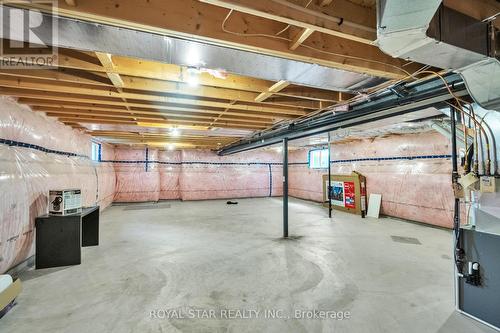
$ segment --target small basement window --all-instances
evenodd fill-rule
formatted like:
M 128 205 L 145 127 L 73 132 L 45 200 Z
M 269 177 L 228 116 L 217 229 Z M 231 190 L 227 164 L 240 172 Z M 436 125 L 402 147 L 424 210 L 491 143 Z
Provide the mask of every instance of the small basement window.
M 94 161 L 100 162 L 101 160 L 101 145 L 100 143 L 92 142 L 91 153 L 91 159 Z
M 312 169 L 321 168 L 328 168 L 329 158 L 329 153 L 328 149 L 317 149 L 315 150 L 310 150 L 309 153 L 309 168 L 314 168 Z

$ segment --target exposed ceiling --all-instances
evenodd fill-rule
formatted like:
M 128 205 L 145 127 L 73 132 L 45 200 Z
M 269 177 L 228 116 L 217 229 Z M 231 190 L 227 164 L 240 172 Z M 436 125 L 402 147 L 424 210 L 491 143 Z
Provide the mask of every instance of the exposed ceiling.
M 105 141 L 116 144 L 148 145 L 164 147 L 174 145 L 178 148 L 204 148 L 217 149 L 252 132 L 270 127 L 282 121 L 305 116 L 354 97 L 359 91 L 340 92 L 293 84 L 283 78 L 274 80 L 232 74 L 218 68 L 191 68 L 170 63 L 127 57 L 105 52 L 92 52 L 74 49 L 60 49 L 58 67 L 51 69 L 0 69 L 0 94 L 15 96 L 24 104 Z M 409 79 L 408 75 L 421 69 L 423 65 L 393 58 L 381 52 L 375 44 L 376 32 L 375 0 L 270 0 L 266 1 L 244 0 L 67 0 L 59 2 L 59 14 L 66 17 L 204 42 L 216 45 L 330 67 L 349 73 L 361 74 L 388 80 Z M 476 0 L 464 2 L 459 0 L 445 0 L 446 5 L 475 17 L 486 18 L 498 12 L 498 3 L 492 0 Z M 43 5 L 35 2 L 25 6 L 46 9 Z
M 332 105 L 343 99 L 351 98 L 350 94 L 340 93 L 290 84 L 285 81 L 275 82 L 223 73 L 210 73 L 173 65 L 96 53 L 61 49 L 59 67 L 55 69 L 0 69 L 0 94 L 18 97 L 20 103 L 29 105 L 35 111 L 43 112 L 71 126 L 85 130 L 92 135 L 113 143 L 163 145 L 167 142 L 176 144 L 180 148 L 217 148 L 254 131 L 266 128 L 281 121 L 301 117 L 320 108 Z M 94 125 L 115 125 L 115 127 L 99 127 Z

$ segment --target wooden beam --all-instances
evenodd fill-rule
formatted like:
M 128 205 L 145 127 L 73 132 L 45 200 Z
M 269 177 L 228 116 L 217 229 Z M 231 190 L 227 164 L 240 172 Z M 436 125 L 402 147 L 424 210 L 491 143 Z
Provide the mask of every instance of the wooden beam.
M 493 0 L 471 0 L 467 1 L 459 0 L 443 0 L 443 3 L 445 6 L 450 8 L 481 21 L 488 18 L 500 13 L 500 2 Z M 500 28 L 500 19 L 498 18 L 492 22 L 498 30 Z
M 178 83 L 153 79 L 124 76 L 116 75 L 118 81 L 112 82 L 117 89 L 130 89 L 146 91 L 151 91 L 181 95 L 203 97 L 230 100 L 238 100 L 246 102 L 253 102 L 258 94 L 253 92 L 245 92 L 247 91 L 202 86 L 194 87 L 184 83 Z M 40 79 L 54 80 L 64 82 L 93 84 L 96 83 L 89 80 L 85 80 L 53 70 L 41 69 L 34 70 L 4 69 L 0 69 L 0 74 L 16 77 L 22 77 Z M 114 73 L 108 73 L 111 79 Z M 98 85 L 104 85 L 99 83 Z
M 94 73 L 81 70 L 71 69 L 22 69 L 0 68 L 0 74 L 18 77 L 39 78 L 64 82 L 83 83 L 104 86 L 109 86 L 109 81 L 106 74 Z
M 71 122 L 93 124 L 99 124 L 104 123 L 113 124 L 136 125 L 148 127 L 154 127 L 155 124 L 160 125 L 170 125 L 180 124 L 194 126 L 203 126 L 207 128 L 210 122 L 204 121 L 200 121 L 192 122 L 194 121 L 177 120 L 159 121 L 155 121 L 147 120 L 147 122 L 136 121 L 132 119 L 131 120 L 127 120 L 119 118 L 103 117 L 91 117 L 89 116 L 81 117 L 69 115 L 62 117 L 58 114 L 53 116 L 58 118 L 62 122 Z M 217 127 L 240 129 L 250 129 L 254 130 L 267 128 L 265 126 L 257 126 L 245 124 L 238 124 L 226 122 L 222 122 L 217 125 Z
M 188 84 L 145 78 L 132 77 L 126 76 L 120 76 L 121 87 L 116 87 L 118 92 L 122 92 L 122 89 L 132 89 L 150 92 L 151 91 L 188 96 L 192 96 L 249 102 L 254 102 L 258 94 L 253 92 L 238 90 L 205 86 L 192 87 Z M 4 69 L 0 69 L 0 74 L 16 77 L 23 77 L 36 79 L 53 80 L 64 82 L 93 84 L 110 87 L 111 85 L 84 79 L 55 70 L 39 69 L 34 70 Z M 282 104 L 276 101 L 275 105 L 280 106 L 300 108 L 315 110 L 319 107 L 313 103 L 304 103 L 298 102 L 295 104 Z M 314 99 L 306 96 L 297 95 L 291 96 L 308 100 L 316 100 L 333 101 L 327 98 L 325 99 L 319 98 Z M 335 92 L 331 92 L 329 97 L 337 95 Z M 90 75 L 93 73 L 86 73 Z
M 77 3 L 76 1 L 78 0 L 65 0 L 65 3 L 70 6 L 74 7 L 78 4 Z
M 154 140 L 168 140 L 172 142 L 180 142 L 178 141 L 187 142 L 195 142 L 202 141 L 206 143 L 229 142 L 233 140 L 237 139 L 242 136 L 216 136 L 194 135 L 188 135 L 182 134 L 178 137 L 174 137 L 168 133 L 151 133 L 147 132 L 139 133 L 135 132 L 109 131 L 96 130 L 92 131 L 89 131 L 89 134 L 103 138 L 121 138 L 123 139 L 132 138 Z
M 275 93 L 287 87 L 290 83 L 290 82 L 283 80 L 277 82 L 270 87 L 265 91 L 260 94 L 255 98 L 255 102 L 262 102 Z
M 173 97 L 155 94 L 148 94 L 133 92 L 124 92 L 120 93 L 111 90 L 92 87 L 80 84 L 59 84 L 59 82 L 51 82 L 47 83 L 42 80 L 28 79 L 16 79 L 6 76 L 0 75 L 0 86 L 10 88 L 14 87 L 24 89 L 38 91 L 44 93 L 49 92 L 56 93 L 77 94 L 91 96 L 98 98 L 116 98 L 120 99 L 124 98 L 128 100 L 136 100 L 174 104 L 221 108 L 224 109 L 228 108 L 233 109 L 274 113 L 279 114 L 304 115 L 307 113 L 297 109 L 273 106 L 265 106 L 242 104 L 236 104 L 232 105 L 228 102 L 218 102 L 206 100 Z
M 116 147 L 119 148 L 123 146 L 127 148 L 131 146 L 138 147 L 157 147 L 160 149 L 170 144 L 170 141 L 153 141 L 134 139 L 115 139 L 111 140 L 106 140 L 107 143 L 112 144 Z M 174 143 L 174 149 L 217 149 L 219 146 L 215 144 L 207 144 L 201 141 L 197 142 L 180 142 Z
M 321 7 L 325 7 L 331 4 L 333 0 L 321 0 L 320 5 Z
M 360 1 L 342 0 L 336 0 L 332 1 L 328 0 L 324 1 L 320 0 L 318 5 L 313 0 L 307 8 L 314 11 L 322 13 L 329 16 L 341 17 L 358 24 L 376 29 L 376 9 L 362 4 Z M 298 6 L 303 6 L 305 0 L 286 0 Z M 327 2 L 330 1 L 330 3 L 322 7 L 322 2 Z
M 161 123 L 178 122 L 198 124 L 210 124 L 211 120 L 196 119 L 194 120 L 181 117 L 169 117 L 167 120 L 161 117 L 141 116 L 121 115 L 101 113 L 84 113 L 82 112 L 78 114 L 61 112 L 56 111 L 50 112 L 39 110 L 35 111 L 45 112 L 47 116 L 51 117 L 70 118 L 99 119 L 104 119 L 127 120 L 138 122 L 157 122 Z M 220 123 L 227 126 L 241 126 L 251 128 L 263 128 L 270 125 L 269 124 L 251 123 L 244 121 L 224 120 Z
M 182 113 L 164 112 L 153 112 L 129 110 L 123 110 L 103 109 L 99 110 L 91 109 L 81 109 L 52 106 L 38 106 L 32 105 L 32 110 L 50 113 L 54 113 L 71 114 L 77 116 L 85 115 L 90 116 L 110 116 L 124 118 L 129 118 L 160 119 L 183 118 L 194 121 L 201 120 L 211 120 L 220 119 L 216 115 L 212 116 Z M 244 122 L 250 124 L 258 124 L 271 125 L 273 120 L 267 119 L 255 119 L 244 117 L 232 117 L 227 115 L 221 120 L 225 121 Z
M 128 111 L 137 114 L 177 113 L 199 115 L 207 115 L 211 117 L 215 117 L 222 111 L 218 110 L 180 107 L 172 106 L 131 103 L 118 102 L 115 104 L 104 102 L 98 103 L 84 99 L 73 98 L 70 100 L 55 96 L 43 96 L 26 94 L 17 99 L 19 103 L 37 107 L 55 107 L 80 110 L 84 109 L 100 111 L 111 111 L 121 112 Z M 269 119 L 273 121 L 284 119 L 292 119 L 293 117 L 289 116 L 268 114 L 266 113 L 250 112 L 234 110 L 229 110 L 224 113 L 227 115 L 252 119 Z
M 217 6 L 268 19 L 311 30 L 354 41 L 371 45 L 376 38 L 376 30 L 372 27 L 363 26 L 349 21 L 339 17 L 331 16 L 302 7 L 283 0 L 253 1 L 255 0 L 199 0 L 202 2 Z
M 308 28 L 304 28 L 298 33 L 297 33 L 290 43 L 290 47 L 289 48 L 290 50 L 294 50 L 298 48 L 314 31 L 314 30 Z

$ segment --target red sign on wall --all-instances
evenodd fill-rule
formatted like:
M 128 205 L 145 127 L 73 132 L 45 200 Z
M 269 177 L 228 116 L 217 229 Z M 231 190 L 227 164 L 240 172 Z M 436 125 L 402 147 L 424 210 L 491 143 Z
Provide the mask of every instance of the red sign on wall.
M 344 182 L 344 197 L 345 202 L 344 204 L 346 208 L 355 208 L 355 187 L 354 182 Z

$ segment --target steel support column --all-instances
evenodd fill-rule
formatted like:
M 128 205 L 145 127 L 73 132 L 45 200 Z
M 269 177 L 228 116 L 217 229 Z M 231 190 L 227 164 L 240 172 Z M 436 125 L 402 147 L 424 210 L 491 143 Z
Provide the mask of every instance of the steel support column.
M 329 218 L 333 217 L 332 216 L 332 209 L 330 193 L 331 193 L 331 162 L 330 155 L 331 149 L 330 132 L 328 132 L 328 183 L 327 194 L 329 213 Z
M 283 142 L 283 237 L 286 238 L 288 237 L 288 139 L 284 137 Z

